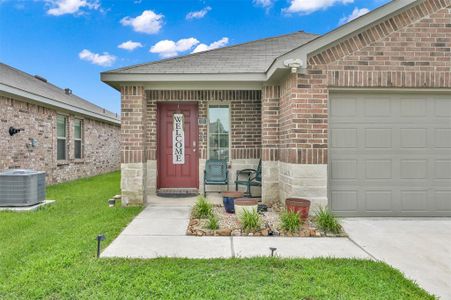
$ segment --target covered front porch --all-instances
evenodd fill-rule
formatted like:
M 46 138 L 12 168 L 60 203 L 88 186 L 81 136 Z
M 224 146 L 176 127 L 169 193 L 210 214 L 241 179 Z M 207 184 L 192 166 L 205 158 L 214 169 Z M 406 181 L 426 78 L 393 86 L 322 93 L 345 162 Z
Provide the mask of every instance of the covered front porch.
M 171 196 L 178 193 L 202 194 L 206 160 L 212 159 L 226 160 L 229 177 L 228 186 L 207 186 L 208 192 L 235 190 L 236 171 L 244 169 L 256 169 L 261 159 L 262 165 L 261 187 L 252 187 L 252 196 L 260 197 L 264 203 L 282 201 L 289 197 L 302 197 L 312 200 L 312 206 L 327 205 L 327 165 L 312 164 L 295 160 L 299 155 L 297 145 L 290 143 L 293 125 L 286 114 L 290 112 L 286 97 L 290 87 L 268 86 L 253 89 L 233 90 L 158 90 L 141 86 L 121 86 L 122 100 L 122 176 L 121 183 L 123 205 L 138 205 L 150 203 L 150 197 L 168 192 Z M 173 148 L 177 143 L 175 134 L 183 134 L 183 144 Z M 176 125 L 175 117 L 184 119 Z M 176 127 L 183 128 L 183 132 L 177 132 Z M 183 161 L 175 161 L 177 155 Z M 240 190 L 244 191 L 246 187 L 241 185 Z
M 207 192 L 218 192 L 235 189 L 236 171 L 244 169 L 256 169 L 262 157 L 262 90 L 148 90 L 125 87 L 122 89 L 123 99 L 123 136 L 122 193 L 125 204 L 150 203 L 150 199 L 156 195 L 184 193 L 198 194 L 204 193 L 204 173 L 206 160 L 226 160 L 228 169 L 228 185 L 207 185 Z M 262 187 L 252 187 L 252 196 L 262 196 Z M 143 101 L 142 111 L 134 111 L 136 101 Z M 240 186 L 240 190 L 245 190 L 246 186 Z M 137 159 L 141 162 L 127 162 Z M 182 138 L 174 135 L 181 134 Z M 136 146 L 131 147 L 132 141 Z M 138 146 L 137 139 L 141 140 Z M 175 131 L 177 126 L 180 131 Z M 135 133 L 131 134 L 132 129 Z

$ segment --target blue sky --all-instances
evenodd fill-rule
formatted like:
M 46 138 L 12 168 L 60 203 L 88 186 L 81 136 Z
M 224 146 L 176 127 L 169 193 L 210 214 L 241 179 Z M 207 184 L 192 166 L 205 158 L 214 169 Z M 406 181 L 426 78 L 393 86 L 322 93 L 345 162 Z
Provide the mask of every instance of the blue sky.
M 51 82 L 61 87 L 70 87 L 76 94 L 109 110 L 116 112 L 120 112 L 120 96 L 118 92 L 101 82 L 99 72 L 129 65 L 157 60 L 161 58 L 184 54 L 302 30 L 308 32 L 322 34 L 353 18 L 384 4 L 389 0 L 185 0 L 0 0 L 0 61 L 29 73 L 42 75 Z

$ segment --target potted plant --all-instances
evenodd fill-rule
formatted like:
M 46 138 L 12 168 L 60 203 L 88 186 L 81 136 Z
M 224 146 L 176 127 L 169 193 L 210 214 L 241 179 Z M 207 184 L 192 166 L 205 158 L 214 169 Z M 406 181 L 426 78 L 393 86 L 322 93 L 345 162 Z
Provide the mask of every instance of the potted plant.
M 287 211 L 290 211 L 298 213 L 301 221 L 307 219 L 309 215 L 310 205 L 311 205 L 311 201 L 301 198 L 287 198 L 285 202 Z

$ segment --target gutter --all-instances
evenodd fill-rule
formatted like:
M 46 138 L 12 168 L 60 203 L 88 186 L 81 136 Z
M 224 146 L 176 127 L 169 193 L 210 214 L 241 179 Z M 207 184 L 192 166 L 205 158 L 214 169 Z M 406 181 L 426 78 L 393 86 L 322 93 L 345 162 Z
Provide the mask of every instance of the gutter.
M 121 126 L 121 120 L 111 117 L 82 108 L 57 100 L 49 98 L 36 94 L 14 87 L 1 83 L 0 84 L 0 92 L 8 96 L 18 97 L 22 100 L 29 102 L 34 102 L 37 104 L 43 104 L 52 108 L 57 108 L 72 112 L 78 113 L 85 116 L 90 117 L 97 120 L 106 122 Z

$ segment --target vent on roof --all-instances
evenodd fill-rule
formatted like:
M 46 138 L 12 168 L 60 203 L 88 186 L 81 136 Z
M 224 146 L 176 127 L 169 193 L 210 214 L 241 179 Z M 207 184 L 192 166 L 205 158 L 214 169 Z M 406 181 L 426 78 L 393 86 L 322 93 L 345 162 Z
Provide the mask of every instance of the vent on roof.
M 44 82 L 47 83 L 47 79 L 43 77 L 38 75 L 34 75 L 35 78 Z
M 72 90 L 68 88 L 66 88 L 64 89 L 65 93 L 65 94 L 70 95 L 72 94 Z

